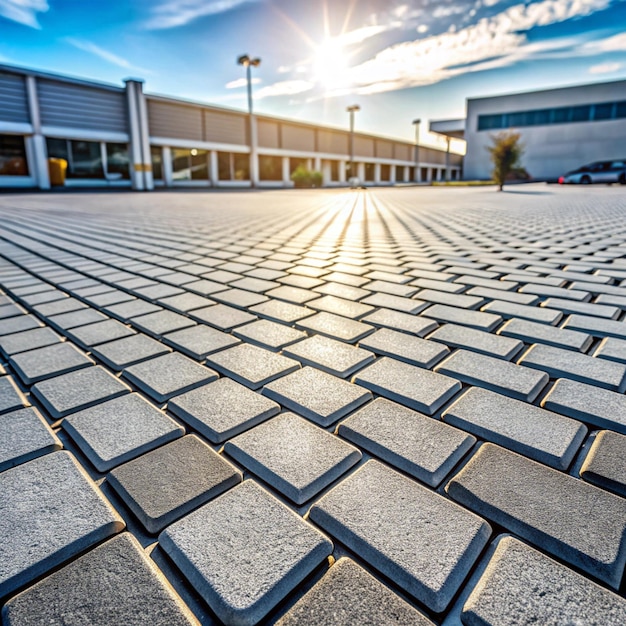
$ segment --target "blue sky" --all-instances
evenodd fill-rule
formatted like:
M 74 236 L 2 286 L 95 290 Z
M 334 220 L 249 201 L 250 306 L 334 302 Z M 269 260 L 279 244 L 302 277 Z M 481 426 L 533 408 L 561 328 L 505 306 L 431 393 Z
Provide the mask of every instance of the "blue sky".
M 356 130 L 412 140 L 414 136 L 413 118 L 440 119 L 464 117 L 465 98 L 626 78 L 626 0 L 272 0 L 0 0 L 0 62 L 120 84 L 128 76 L 144 78 L 146 91 L 177 96 L 240 109 L 247 108 L 243 68 L 235 60 L 244 53 L 263 58 L 261 66 L 253 69 L 256 112 L 345 127 L 348 122 L 345 106 L 358 102 Z M 420 141 L 434 144 L 423 123 Z

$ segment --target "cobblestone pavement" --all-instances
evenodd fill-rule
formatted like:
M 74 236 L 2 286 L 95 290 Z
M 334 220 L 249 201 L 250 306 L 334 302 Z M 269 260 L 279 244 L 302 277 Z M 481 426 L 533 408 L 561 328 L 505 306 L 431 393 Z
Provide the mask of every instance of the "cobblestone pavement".
M 0 549 L 0 591 L 3 624 L 272 624 L 615 625 L 626 624 L 623 575 L 626 559 L 626 195 L 621 188 L 576 189 L 531 185 L 500 194 L 491 189 L 404 189 L 127 194 L 122 192 L 0 196 Z

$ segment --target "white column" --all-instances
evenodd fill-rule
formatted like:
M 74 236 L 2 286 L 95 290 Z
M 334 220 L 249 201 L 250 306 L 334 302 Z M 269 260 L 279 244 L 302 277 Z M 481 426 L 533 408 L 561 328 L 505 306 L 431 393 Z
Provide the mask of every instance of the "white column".
M 403 181 L 406 182 L 410 182 L 410 167 L 408 166 L 404 166 L 403 169 Z
M 145 96 L 143 92 L 143 81 L 136 81 L 135 86 L 137 97 L 138 114 L 139 120 L 143 168 L 144 186 L 145 190 L 153 190 L 154 188 L 150 143 L 147 105 Z
M 252 186 L 258 186 L 259 180 L 258 149 L 257 121 L 255 116 L 252 113 L 249 117 L 250 121 L 250 177 Z
M 289 157 L 284 156 L 282 159 L 282 178 L 284 186 L 291 186 L 292 182 L 290 178 L 290 161 Z
M 33 129 L 32 143 L 31 141 L 33 161 L 30 165 L 37 185 L 41 189 L 50 189 L 50 182 L 47 157 L 47 150 L 41 127 L 40 113 L 37 92 L 36 78 L 30 75 L 26 77 L 26 85 L 30 118 Z
M 357 167 L 357 176 L 362 184 L 365 180 L 365 164 L 362 162 L 356 163 Z
M 323 178 L 322 179 L 322 186 L 327 186 L 332 182 L 331 177 L 332 179 L 331 168 L 331 162 L 325 159 L 322 163 L 322 167 L 321 169 Z
M 136 81 L 130 79 L 125 81 L 128 108 L 130 145 L 129 143 L 130 171 L 132 189 L 137 190 L 145 190 L 145 182 L 143 174 L 143 157 L 139 111 L 137 96 L 137 92 L 135 88 Z
M 314 159 L 313 166 L 313 170 L 317 171 L 321 171 L 322 167 L 321 162 L 321 157 L 316 156 Z
M 375 163 L 374 166 L 374 183 L 378 186 L 381 182 L 381 167 L 380 163 Z
M 390 184 L 395 184 L 396 182 L 396 165 L 391 163 L 390 168 Z
M 346 183 L 346 168 L 347 162 L 344 160 L 340 160 L 339 163 L 338 168 L 339 180 L 338 182 L 342 183 Z
M 208 155 L 209 163 L 209 179 L 212 186 L 218 186 L 219 182 L 218 177 L 219 170 L 218 163 L 217 151 L 211 150 Z
M 162 148 L 162 168 L 163 182 L 165 187 L 172 187 L 173 183 L 173 175 L 172 156 L 171 149 L 168 145 Z
M 448 181 L 450 180 L 450 144 L 451 142 L 450 137 L 446 137 L 447 143 L 445 163 L 445 180 Z

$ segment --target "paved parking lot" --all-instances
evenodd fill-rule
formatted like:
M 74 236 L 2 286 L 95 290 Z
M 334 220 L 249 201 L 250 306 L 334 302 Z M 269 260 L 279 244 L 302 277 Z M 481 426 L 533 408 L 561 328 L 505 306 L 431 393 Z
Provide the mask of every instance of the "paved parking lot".
M 36 624 L 415 624 L 420 625 L 625 624 L 626 487 L 626 195 L 620 187 L 573 188 L 525 184 L 497 194 L 493 188 L 417 188 L 310 191 L 8 194 L 0 196 L 0 591 L 3 623 L 24 626 Z

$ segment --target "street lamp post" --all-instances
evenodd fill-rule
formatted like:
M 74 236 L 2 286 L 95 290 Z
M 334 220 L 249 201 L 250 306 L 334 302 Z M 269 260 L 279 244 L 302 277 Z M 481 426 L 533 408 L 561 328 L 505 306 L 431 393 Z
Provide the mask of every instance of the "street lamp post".
M 253 113 L 252 87 L 251 72 L 251 67 L 258 67 L 261 62 L 261 58 L 251 58 L 249 55 L 245 54 L 238 57 L 237 62 L 246 68 L 247 89 L 249 120 L 250 146 L 250 178 L 252 187 L 256 186 L 258 164 L 257 157 L 256 125 Z
M 347 107 L 346 111 L 350 113 L 350 177 L 351 179 L 355 177 L 354 166 L 354 113 L 360 110 L 360 105 L 352 105 Z
M 417 118 L 412 122 L 415 126 L 416 131 L 415 136 L 415 179 L 417 182 L 421 182 L 421 177 L 419 163 L 419 130 L 421 119 Z

